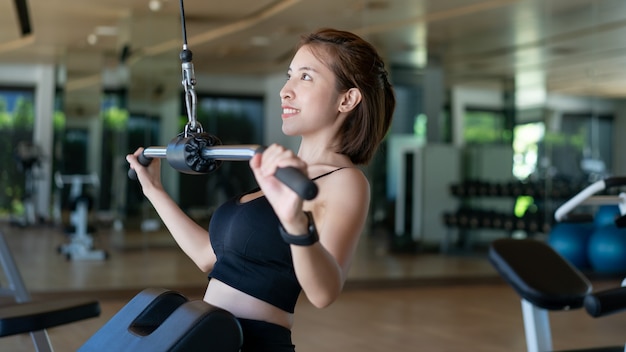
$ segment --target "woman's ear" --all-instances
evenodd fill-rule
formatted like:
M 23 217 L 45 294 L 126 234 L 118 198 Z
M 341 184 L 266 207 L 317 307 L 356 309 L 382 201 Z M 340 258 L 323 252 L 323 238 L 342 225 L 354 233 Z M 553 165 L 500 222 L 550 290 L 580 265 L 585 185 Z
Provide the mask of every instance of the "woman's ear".
M 343 94 L 343 98 L 340 104 L 339 109 L 340 112 L 348 112 L 354 109 L 360 102 L 362 98 L 361 91 L 357 88 L 351 88 Z

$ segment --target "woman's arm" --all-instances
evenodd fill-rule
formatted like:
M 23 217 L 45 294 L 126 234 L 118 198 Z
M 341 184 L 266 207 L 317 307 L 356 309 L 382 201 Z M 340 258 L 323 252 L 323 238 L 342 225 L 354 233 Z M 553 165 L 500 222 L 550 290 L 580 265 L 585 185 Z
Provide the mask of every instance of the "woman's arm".
M 297 278 L 309 300 L 317 307 L 324 307 L 330 304 L 337 298 L 343 287 L 351 261 L 366 220 L 370 201 L 369 182 L 358 168 L 347 168 L 319 180 L 319 194 L 314 200 L 305 203 L 293 192 L 273 177 L 276 168 L 289 166 L 298 168 L 307 175 L 307 165 L 290 151 L 282 147 L 272 145 L 261 155 L 257 155 L 251 159 L 250 164 L 258 183 L 287 233 L 294 235 L 306 234 L 308 229 L 308 220 L 302 210 L 312 211 L 315 224 L 320 238 L 319 242 L 309 246 L 291 245 L 292 255 Z
M 162 185 L 160 175 L 160 159 L 153 159 L 149 166 L 143 167 L 137 160 L 137 156 L 144 150 L 140 148 L 133 154 L 127 156 L 127 160 L 135 171 L 142 186 L 143 193 L 151 203 L 165 225 L 179 246 L 194 262 L 203 272 L 207 272 L 211 270 L 216 260 L 207 231 L 185 214 L 182 210 L 165 191 Z
M 369 183 L 361 171 L 355 168 L 342 170 L 321 180 L 319 197 L 311 205 L 315 224 L 317 228 L 320 240 L 317 244 L 308 247 L 292 245 L 291 248 L 296 274 L 306 296 L 317 307 L 326 307 L 336 300 L 343 288 L 351 262 L 366 221 L 370 198 Z

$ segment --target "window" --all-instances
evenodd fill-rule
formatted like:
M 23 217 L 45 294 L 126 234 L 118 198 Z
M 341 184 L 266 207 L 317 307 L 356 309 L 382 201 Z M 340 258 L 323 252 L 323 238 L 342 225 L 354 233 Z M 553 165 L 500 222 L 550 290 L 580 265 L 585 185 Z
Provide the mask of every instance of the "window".
M 512 132 L 507 127 L 507 122 L 503 111 L 482 109 L 468 109 L 465 114 L 464 121 L 464 139 L 467 144 L 506 144 L 511 142 Z
M 525 180 L 537 171 L 539 159 L 539 143 L 543 140 L 545 133 L 545 124 L 542 122 L 535 122 L 517 125 L 514 130 L 514 140 L 513 145 L 514 151 L 513 174 L 518 180 Z
M 24 210 L 24 201 L 35 192 L 33 178 L 37 176 L 37 162 L 41 157 L 41 151 L 33 141 L 34 107 L 34 89 L 5 87 L 0 89 L 0 162 L 3 166 L 0 170 L 0 216 L 5 217 L 10 214 L 23 216 Z
M 540 145 L 540 155 L 545 161 L 545 167 L 550 167 L 550 176 L 564 178 L 572 182 L 594 182 L 607 176 L 612 168 L 613 148 L 612 132 L 613 128 L 613 116 L 582 113 L 578 114 L 563 114 L 560 119 L 559 127 L 554 130 L 546 132 L 546 136 Z

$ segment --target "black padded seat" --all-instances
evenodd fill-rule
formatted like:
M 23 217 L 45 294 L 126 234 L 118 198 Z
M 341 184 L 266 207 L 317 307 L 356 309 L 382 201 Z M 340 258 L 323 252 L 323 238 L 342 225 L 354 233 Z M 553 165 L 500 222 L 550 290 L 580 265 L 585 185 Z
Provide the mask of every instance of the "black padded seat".
M 68 300 L 43 301 L 18 303 L 0 307 L 0 337 L 42 330 L 61 325 L 99 316 L 101 312 L 99 302 L 92 300 Z
M 117 313 L 81 347 L 78 351 L 93 352 L 132 352 L 139 351 L 162 352 L 202 352 L 206 351 L 219 352 L 236 352 L 240 350 L 243 342 L 241 327 L 237 319 L 230 313 L 224 310 L 213 306 L 201 300 L 190 300 L 178 292 L 159 288 L 148 288 L 139 293 Z
M 538 307 L 550 310 L 562 310 L 579 308 L 583 306 L 585 298 L 592 290 L 592 285 L 584 275 L 563 258 L 546 243 L 531 239 L 518 239 L 504 238 L 493 241 L 489 249 L 489 260 L 499 273 L 514 289 L 521 297 Z

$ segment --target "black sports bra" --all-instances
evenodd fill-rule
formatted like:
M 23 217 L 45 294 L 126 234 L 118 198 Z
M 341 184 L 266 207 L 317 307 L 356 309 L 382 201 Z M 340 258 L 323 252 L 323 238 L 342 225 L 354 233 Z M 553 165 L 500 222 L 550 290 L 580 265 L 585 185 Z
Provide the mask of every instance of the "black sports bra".
M 209 227 L 211 242 L 217 260 L 209 276 L 252 296 L 262 300 L 293 314 L 301 289 L 295 274 L 290 248 L 282 239 L 278 231 L 279 221 L 267 199 L 263 196 L 241 203 L 242 196 L 258 191 L 258 188 L 250 192 L 234 197 L 217 208 L 212 217 Z M 314 181 L 344 168 L 338 168 L 314 178 Z

